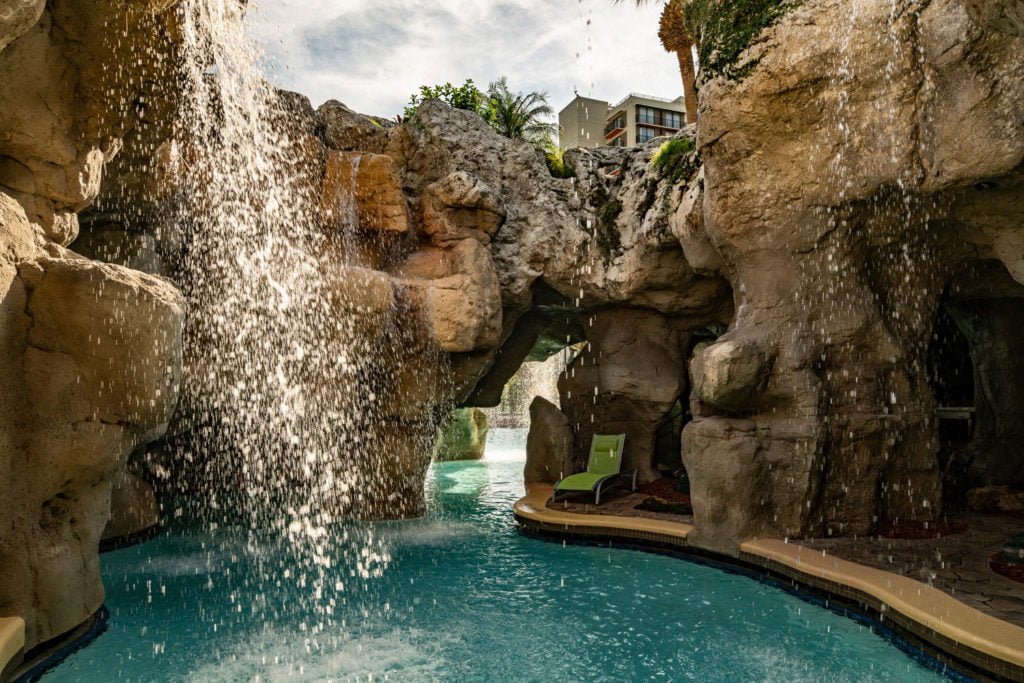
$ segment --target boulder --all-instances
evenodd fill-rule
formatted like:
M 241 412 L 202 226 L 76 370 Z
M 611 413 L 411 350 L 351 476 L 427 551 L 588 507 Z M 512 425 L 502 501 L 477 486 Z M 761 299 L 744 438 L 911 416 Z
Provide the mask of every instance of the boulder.
M 488 430 L 487 415 L 478 408 L 461 408 L 454 411 L 446 422 L 442 425 L 434 451 L 433 458 L 438 461 L 481 460 L 484 456 Z
M 388 130 L 382 121 L 356 113 L 337 100 L 329 100 L 318 108 L 316 113 L 325 144 L 332 150 L 349 151 L 357 150 L 364 153 L 383 154 L 388 144 Z
M 403 234 L 409 230 L 409 220 L 407 203 L 401 189 L 401 183 L 394 161 L 388 156 L 355 152 L 340 152 L 331 150 L 327 154 L 322 191 L 322 210 L 326 221 L 340 231 L 346 228 L 370 232 Z
M 60 405 L 83 417 L 113 424 L 129 424 L 141 430 L 162 432 L 174 407 L 180 379 L 181 351 L 181 323 L 185 312 L 181 295 L 169 282 L 124 268 L 90 261 L 46 258 L 20 264 L 18 272 L 28 291 L 27 310 L 33 321 L 28 335 L 29 357 L 26 369 L 36 405 Z M 103 387 L 98 393 L 93 393 L 94 387 Z
M 472 238 L 487 244 L 505 219 L 506 212 L 499 197 L 493 189 L 468 173 L 461 171 L 447 176 L 440 181 L 427 186 L 419 203 L 417 223 L 421 231 L 430 237 L 433 243 L 442 246 L 453 241 Z
M 562 478 L 581 470 L 576 467 L 572 453 L 573 438 L 569 420 L 556 405 L 542 397 L 536 396 L 529 407 L 530 425 L 526 448 L 527 456 L 524 472 L 525 485 L 529 488 L 533 484 L 552 485 Z
M 703 402 L 714 407 L 733 412 L 743 412 L 753 408 L 767 384 L 771 369 L 772 356 L 764 351 L 758 343 L 746 340 L 741 342 L 721 341 L 709 346 L 696 355 L 691 364 L 691 375 L 696 393 Z

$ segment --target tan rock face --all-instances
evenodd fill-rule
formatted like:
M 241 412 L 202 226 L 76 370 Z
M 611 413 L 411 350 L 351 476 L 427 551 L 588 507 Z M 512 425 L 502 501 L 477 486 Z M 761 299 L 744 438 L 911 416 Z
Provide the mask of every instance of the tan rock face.
M 725 271 L 737 296 L 737 313 L 725 338 L 695 359 L 693 420 L 684 433 L 683 459 L 691 478 L 697 527 L 693 542 L 729 550 L 728 537 L 869 533 L 880 518 L 933 518 L 941 505 L 934 398 L 922 372 L 935 313 L 951 277 L 977 259 L 1001 259 L 1011 274 L 1019 268 L 1020 205 L 1006 193 L 1017 191 L 1024 152 L 1020 111 L 1024 82 L 1018 38 L 974 25 L 959 1 L 932 2 L 921 11 L 892 14 L 879 3 L 817 0 L 794 9 L 750 52 L 758 66 L 742 81 L 713 80 L 701 86 L 700 151 L 705 162 L 704 230 L 724 265 L 715 264 L 690 220 L 677 220 L 673 228 L 701 269 Z M 1012 3 L 984 3 L 993 14 L 1005 17 Z M 769 364 L 759 352 L 740 349 L 776 349 Z M 984 67 L 967 55 L 986 54 Z
M 347 225 L 360 230 L 386 232 L 401 234 L 409 230 L 408 206 L 401 190 L 401 183 L 394 161 L 388 156 L 355 152 L 340 152 L 332 150 L 328 152 L 323 184 L 323 207 L 326 221 L 332 225 Z
M 0 81 L 0 101 L 18 104 L 0 109 L 0 184 L 16 196 L 49 239 L 66 246 L 76 237 L 78 226 L 73 216 L 98 195 L 103 165 L 119 151 L 121 136 L 137 122 L 137 111 L 108 110 L 110 102 L 135 102 L 159 86 L 164 65 L 158 57 L 161 51 L 171 49 L 166 37 L 171 14 L 130 7 L 116 0 L 104 0 L 98 3 L 55 2 L 43 10 L 43 3 L 20 0 L 6 4 L 0 21 L 0 45 L 3 77 Z M 154 59 L 136 60 L 111 69 L 124 53 L 151 54 Z M 122 27 L 118 38 L 99 39 L 115 21 Z
M 9 440 L 3 452 L 7 473 L 2 498 L 12 522 L 0 536 L 0 564 L 8 570 L 0 592 L 0 602 L 11 612 L 27 617 L 29 642 L 39 642 L 72 628 L 99 607 L 103 594 L 96 550 L 109 513 L 111 486 L 130 451 L 164 432 L 176 401 L 180 374 L 183 307 L 180 295 L 169 283 L 126 269 L 83 260 L 44 257 L 21 262 L 8 288 L 21 300 L 24 334 L 3 374 L 16 380 L 5 393 L 11 402 L 3 413 Z
M 1024 3 L 1019 0 L 963 0 L 963 4 L 968 13 L 977 23 L 993 30 L 1024 37 Z
M 0 9 L 0 50 L 2 50 L 9 44 L 31 28 L 38 20 L 46 4 L 45 0 L 13 0 Z
M 527 442 L 527 459 L 524 471 L 524 482 L 528 487 L 532 484 L 554 484 L 560 479 L 577 471 L 573 456 L 573 436 L 569 419 L 556 405 L 539 396 L 534 398 L 530 406 L 530 429 Z
M 136 109 L 125 107 L 109 110 L 110 102 L 136 102 L 158 69 L 145 60 L 122 62 L 115 54 L 160 53 L 164 18 L 112 1 L 95 3 L 15 1 L 0 9 L 0 174 L 0 375 L 5 379 L 0 398 L 0 517 L 6 520 L 0 532 L 0 614 L 24 617 L 28 648 L 74 628 L 95 611 L 103 600 L 97 548 L 110 511 L 112 483 L 121 476 L 127 454 L 164 431 L 176 403 L 180 372 L 183 302 L 169 282 L 116 266 L 94 263 L 64 249 L 79 234 L 78 212 L 98 194 L 104 165 L 118 150 L 120 136 L 138 122 Z M 108 36 L 109 25 L 122 27 L 119 37 Z
M 127 269 L 83 260 L 44 259 L 24 264 L 18 271 L 28 292 L 27 313 L 32 319 L 27 342 L 40 362 L 37 368 L 31 361 L 27 369 L 38 405 L 61 404 L 64 409 L 73 406 L 76 413 L 104 423 L 133 425 L 144 431 L 166 429 L 166 422 L 174 406 L 180 378 L 181 350 L 180 327 L 184 312 L 181 296 L 168 282 Z M 53 368 L 62 366 L 76 369 L 56 385 Z
M 498 343 L 502 322 L 501 289 L 489 250 L 475 239 L 465 239 L 456 242 L 452 249 L 426 249 L 413 255 L 403 272 L 417 277 L 403 280 L 413 300 L 423 313 L 430 336 L 442 350 L 449 352 L 465 352 L 492 348 Z

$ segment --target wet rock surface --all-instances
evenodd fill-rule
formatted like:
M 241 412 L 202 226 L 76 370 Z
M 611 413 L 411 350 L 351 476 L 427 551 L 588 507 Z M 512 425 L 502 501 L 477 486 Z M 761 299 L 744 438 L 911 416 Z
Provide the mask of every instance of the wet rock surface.
M 882 3 L 822 1 L 805 3 L 788 14 L 740 59 L 759 60 L 743 79 L 716 78 L 701 84 L 698 144 L 704 167 L 703 225 L 737 296 L 737 314 L 719 342 L 774 351 L 767 379 L 760 377 L 763 361 L 715 363 L 716 377 L 694 377 L 693 422 L 685 428 L 683 458 L 692 481 L 696 528 L 692 541 L 729 551 L 729 537 L 869 534 L 879 520 L 935 517 L 942 504 L 935 400 L 922 370 L 934 318 L 954 275 L 985 259 L 996 259 L 1013 276 L 1020 257 L 1006 258 L 1022 224 L 1019 203 L 1002 192 L 1019 192 L 1018 170 L 1024 155 L 1018 108 L 1024 93 L 1024 71 L 1012 55 L 1020 39 L 976 25 L 959 2 L 933 2 L 917 11 L 902 2 L 893 16 Z M 980 69 L 967 55 L 986 53 L 987 63 Z
M 122 3 L 18 2 L 0 8 L 0 167 L 0 375 L 4 378 L 0 399 L 0 605 L 0 614 L 25 617 L 28 648 L 66 632 L 88 618 L 103 601 L 97 547 L 110 515 L 112 485 L 121 479 L 129 453 L 164 433 L 175 407 L 180 377 L 183 300 L 171 282 L 119 266 L 93 262 L 64 247 L 76 239 L 79 229 L 77 213 L 99 195 L 104 164 L 118 152 L 124 132 L 140 124 L 139 110 L 109 109 L 111 101 L 126 103 L 144 96 L 158 67 L 146 61 L 124 65 L 117 80 L 109 68 L 119 50 L 165 45 L 166 18 L 147 8 L 127 9 Z M 102 248 L 123 253 L 127 262 L 142 265 L 147 240 L 130 244 L 115 235 Z M 110 21 L 124 27 L 122 36 L 103 39 Z
M 434 459 L 438 461 L 480 460 L 484 457 L 488 430 L 488 423 L 486 414 L 478 408 L 462 408 L 454 411 L 447 421 L 442 425 L 434 453 Z

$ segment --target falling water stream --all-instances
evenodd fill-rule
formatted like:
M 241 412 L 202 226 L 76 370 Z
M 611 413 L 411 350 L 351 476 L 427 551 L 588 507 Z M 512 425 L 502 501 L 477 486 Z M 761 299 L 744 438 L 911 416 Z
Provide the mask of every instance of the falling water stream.
M 251 563 L 246 582 L 257 587 L 294 583 L 304 589 L 297 598 L 310 615 L 312 632 L 334 626 L 333 607 L 346 584 L 332 575 L 339 565 L 362 579 L 380 574 L 389 559 L 370 528 L 339 524 L 339 514 L 352 505 L 359 459 L 366 457 L 363 424 L 373 416 L 377 399 L 372 389 L 374 355 L 363 348 L 356 321 L 343 304 L 346 294 L 345 265 L 327 258 L 331 246 L 319 219 L 318 195 L 298 127 L 290 124 L 289 102 L 262 79 L 257 47 L 246 37 L 242 4 L 234 0 L 186 0 L 180 8 L 183 84 L 171 157 L 177 192 L 169 218 L 184 232 L 187 249 L 176 274 L 189 303 L 182 408 L 194 428 L 181 457 L 206 470 L 207 492 L 179 503 L 173 513 L 208 522 L 211 533 L 224 523 L 216 509 L 231 506 L 244 518 L 249 540 L 244 552 L 261 558 L 272 544 L 274 559 Z M 345 230 L 354 230 L 355 212 L 351 205 L 342 217 Z M 211 575 L 211 582 L 230 579 Z M 260 610 L 258 601 L 246 608 Z

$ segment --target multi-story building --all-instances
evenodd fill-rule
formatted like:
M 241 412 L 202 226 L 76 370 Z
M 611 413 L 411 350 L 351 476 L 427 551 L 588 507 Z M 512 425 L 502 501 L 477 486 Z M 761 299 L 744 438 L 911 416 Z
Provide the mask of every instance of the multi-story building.
M 560 147 L 634 146 L 660 136 L 672 135 L 680 130 L 685 123 L 684 97 L 680 97 L 673 100 L 632 93 L 614 105 L 598 100 L 577 96 L 559 113 Z
M 585 97 L 577 96 L 559 113 L 559 144 L 561 148 L 584 147 L 595 147 L 603 144 L 604 133 L 609 107 L 608 102 Z

